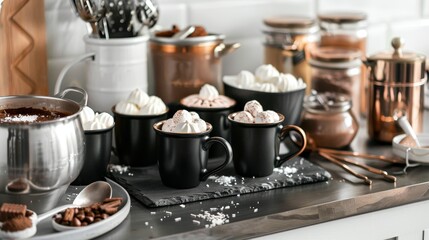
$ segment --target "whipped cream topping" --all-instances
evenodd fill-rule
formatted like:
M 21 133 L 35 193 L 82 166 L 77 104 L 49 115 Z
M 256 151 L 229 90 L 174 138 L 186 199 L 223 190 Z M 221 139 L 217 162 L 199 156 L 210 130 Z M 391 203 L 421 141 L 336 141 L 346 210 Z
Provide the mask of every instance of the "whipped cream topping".
M 166 132 L 181 133 L 196 133 L 205 132 L 207 129 L 207 125 L 205 121 L 201 119 L 197 113 L 193 112 L 189 112 L 186 110 L 178 110 L 173 116 L 173 118 L 167 119 L 163 124 L 161 130 Z
M 271 110 L 268 110 L 264 111 L 262 106 L 258 101 L 254 100 L 250 101 L 245 104 L 244 111 L 237 112 L 234 116 L 233 120 L 244 123 L 275 123 L 280 121 L 280 117 L 279 117 L 278 113 L 275 112 Z
M 165 104 L 159 97 L 155 96 L 148 96 L 145 92 L 138 88 L 132 91 L 126 100 L 121 101 L 115 105 L 115 110 L 117 113 L 129 115 L 156 115 L 164 113 L 168 110 Z
M 104 112 L 100 113 L 95 113 L 90 107 L 86 106 L 85 106 L 81 112 L 79 116 L 81 120 L 83 128 L 85 131 L 90 130 L 100 130 L 109 128 L 113 126 L 114 124 L 114 120 L 112 116 L 108 113 Z
M 213 86 L 206 83 L 200 90 L 199 94 L 194 94 L 186 97 L 181 100 L 181 104 L 188 107 L 203 108 L 228 108 L 235 105 L 235 101 L 232 99 L 225 96 L 219 94 L 218 90 Z
M 248 71 L 241 71 L 238 75 L 234 76 L 224 76 L 224 82 L 227 84 L 238 88 L 263 92 L 284 92 L 293 91 L 298 89 L 302 89 L 306 88 L 306 84 L 300 79 L 296 79 L 293 75 L 289 74 L 279 73 L 277 69 L 271 65 L 262 65 L 257 68 L 254 75 Z

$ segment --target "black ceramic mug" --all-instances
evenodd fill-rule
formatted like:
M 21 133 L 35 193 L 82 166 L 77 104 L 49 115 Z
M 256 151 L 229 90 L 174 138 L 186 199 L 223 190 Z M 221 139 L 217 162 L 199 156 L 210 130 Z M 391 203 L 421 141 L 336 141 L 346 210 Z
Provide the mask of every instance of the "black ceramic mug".
M 72 185 L 86 185 L 96 181 L 105 180 L 106 170 L 111 157 L 112 138 L 112 134 L 114 126 L 106 129 L 96 130 L 84 130 L 85 140 L 85 146 L 84 163 L 81 171 L 76 179 L 72 183 Z
M 230 141 L 230 124 L 228 120 L 228 115 L 234 111 L 234 105 L 230 107 L 226 108 L 204 108 L 188 107 L 182 104 L 185 109 L 189 111 L 193 111 L 197 113 L 200 117 L 202 119 L 207 122 L 211 124 L 213 128 L 212 132 L 209 134 L 212 136 L 218 136 Z M 209 153 L 209 157 L 219 157 L 224 155 L 225 153 L 221 146 L 214 145 Z
M 156 115 L 129 115 L 117 113 L 114 106 L 112 109 L 114 115 L 115 125 L 115 145 L 116 143 L 115 153 L 118 157 L 121 164 L 128 165 L 132 167 L 142 167 L 156 164 L 155 133 L 152 128 L 155 123 L 167 119 L 168 109 L 163 113 Z
M 230 144 L 224 139 L 220 137 L 208 137 L 212 129 L 211 124 L 207 123 L 207 131 L 200 133 L 176 133 L 161 131 L 163 122 L 156 123 L 153 127 L 156 133 L 156 144 L 158 164 L 159 171 L 162 182 L 165 186 L 182 189 L 197 187 L 201 181 L 205 181 L 208 177 L 224 168 L 232 159 L 233 154 Z M 208 154 L 210 149 L 216 143 L 220 144 L 226 153 L 225 158 L 222 164 L 210 170 L 207 169 Z
M 278 122 L 272 123 L 244 123 L 233 120 L 236 113 L 232 113 L 227 117 L 231 123 L 231 143 L 234 154 L 233 161 L 236 173 L 242 176 L 249 177 L 264 177 L 272 174 L 274 167 L 279 167 L 286 161 L 302 153 L 306 146 L 306 139 L 305 132 L 297 126 L 293 125 L 282 126 L 281 124 L 284 120 L 284 116 L 282 114 L 278 114 L 280 119 Z M 301 138 L 300 145 L 296 151 L 290 151 L 285 154 L 279 154 L 280 143 L 290 136 L 294 131 Z

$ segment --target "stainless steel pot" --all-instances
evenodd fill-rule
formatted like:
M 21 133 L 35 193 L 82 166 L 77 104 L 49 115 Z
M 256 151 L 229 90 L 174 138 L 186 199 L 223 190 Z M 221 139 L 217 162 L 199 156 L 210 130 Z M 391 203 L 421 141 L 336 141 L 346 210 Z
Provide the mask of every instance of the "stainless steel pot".
M 87 95 L 84 90 L 77 88 L 68 88 L 53 97 L 37 96 L 12 96 L 0 97 L 0 111 L 6 109 L 29 108 L 60 112 L 68 115 L 51 121 L 28 123 L 29 124 L 0 123 L 0 204 L 6 202 L 26 204 L 30 208 L 38 213 L 48 211 L 54 207 L 69 185 L 78 175 L 83 165 L 84 147 L 84 134 L 79 114 L 82 108 L 86 105 Z M 65 98 L 70 92 L 77 92 L 83 95 L 82 99 L 79 103 Z

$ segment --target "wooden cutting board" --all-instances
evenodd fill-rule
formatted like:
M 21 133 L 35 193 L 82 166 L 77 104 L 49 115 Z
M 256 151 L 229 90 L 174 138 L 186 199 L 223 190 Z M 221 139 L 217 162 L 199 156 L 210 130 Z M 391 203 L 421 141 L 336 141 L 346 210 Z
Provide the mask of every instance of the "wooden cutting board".
M 0 95 L 48 95 L 47 63 L 46 40 L 45 18 L 44 9 L 44 0 L 4 0 L 1 10 L 0 17 Z

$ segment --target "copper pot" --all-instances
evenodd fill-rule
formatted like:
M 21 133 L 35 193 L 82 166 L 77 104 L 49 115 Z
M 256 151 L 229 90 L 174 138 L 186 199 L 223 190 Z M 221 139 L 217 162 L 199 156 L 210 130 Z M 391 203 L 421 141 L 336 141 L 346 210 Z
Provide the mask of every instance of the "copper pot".
M 150 40 L 150 46 L 153 64 L 155 87 L 156 95 L 163 99 L 167 103 L 171 103 L 176 102 L 189 95 L 197 93 L 205 83 L 213 85 L 223 94 L 223 89 L 221 79 L 222 74 L 221 63 L 222 56 L 237 49 L 240 45 L 238 43 L 228 44 L 223 43 L 224 39 L 224 35 L 214 34 L 210 34 L 206 36 L 182 39 L 178 39 L 163 37 L 152 37 Z
M 404 41 L 400 38 L 395 38 L 392 40 L 393 52 L 383 52 L 370 56 L 365 63 L 369 70 L 369 87 L 368 130 L 369 136 L 375 140 L 387 142 L 391 142 L 394 136 L 403 132 L 395 122 L 394 115 L 399 113 L 407 116 L 413 129 L 417 132 L 421 132 L 423 125 L 424 97 L 424 86 L 427 81 L 425 70 L 425 56 L 417 53 L 403 51 L 402 48 Z

